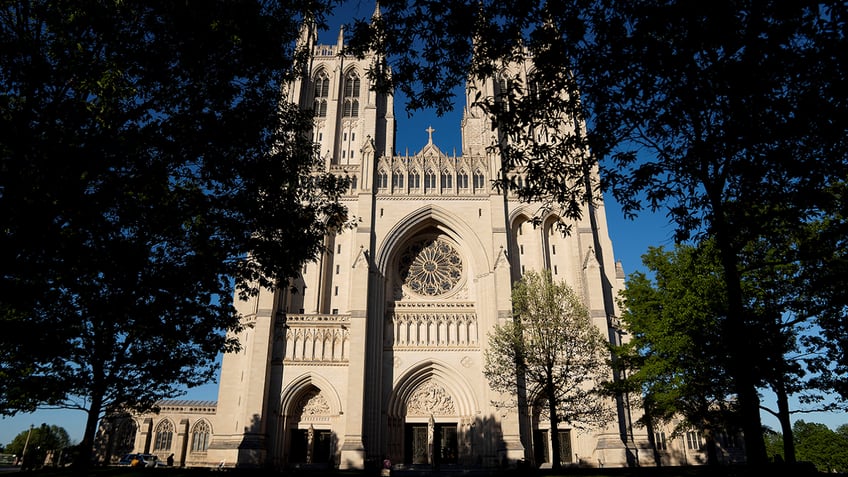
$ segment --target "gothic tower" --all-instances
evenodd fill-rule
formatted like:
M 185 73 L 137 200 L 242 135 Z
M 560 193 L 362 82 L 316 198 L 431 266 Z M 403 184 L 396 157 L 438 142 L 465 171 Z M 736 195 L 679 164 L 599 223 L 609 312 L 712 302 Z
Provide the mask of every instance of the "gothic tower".
M 499 398 L 482 375 L 488 335 L 496 325 L 512 318 L 511 287 L 524 271 L 546 269 L 578 291 L 591 312 L 595 325 L 614 341 L 619 339 L 614 319 L 619 313 L 612 298 L 623 283 L 623 272 L 615 265 L 602 206 L 587 208 L 577 223 L 550 211 L 534 226 L 538 204 L 523 203 L 490 187 L 502 168 L 494 146 L 497 135 L 486 115 L 469 100 L 463 111 L 461 155 L 443 153 L 432 128 L 422 132 L 422 148 L 413 154 L 395 154 L 393 96 L 376 93 L 366 71 L 383 66 L 377 54 L 358 59 L 343 55 L 343 31 L 335 45 L 318 45 L 314 28 L 305 28 L 300 42 L 312 52 L 304 74 L 290 86 L 287 99 L 315 112 L 313 136 L 328 171 L 349 176 L 353 184 L 342 200 L 356 226 L 326 238 L 325 251 L 285 287 L 236 304 L 249 326 L 239 337 L 244 350 L 224 357 L 213 437 L 206 459 L 241 466 L 335 466 L 355 469 L 388 456 L 394 463 L 423 466 L 493 466 L 521 460 L 544 462 L 556 450 L 568 464 L 587 459 L 610 466 L 627 465 L 632 441 L 629 411 L 622 403 L 609 402 L 618 412 L 618 420 L 591 434 L 576 433 L 567 422 L 555 430 L 542 419 L 492 405 Z M 494 94 L 499 86 L 498 79 L 468 83 L 468 97 Z M 532 60 L 504 68 L 501 77 L 527 77 Z M 558 450 L 550 449 L 550 433 L 557 432 L 562 444 Z M 555 225 L 565 219 L 573 233 L 565 235 Z

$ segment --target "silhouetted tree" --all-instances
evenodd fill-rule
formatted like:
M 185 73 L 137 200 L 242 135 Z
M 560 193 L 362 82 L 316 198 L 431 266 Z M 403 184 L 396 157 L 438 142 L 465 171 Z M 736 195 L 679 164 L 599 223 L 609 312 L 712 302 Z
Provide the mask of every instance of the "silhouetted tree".
M 225 339 L 225 332 L 239 328 L 239 318 L 230 300 L 235 292 L 244 297 L 291 275 L 320 250 L 323 237 L 344 221 L 344 210 L 335 199 L 346 184 L 340 179 L 316 171 L 318 156 L 310 137 L 312 115 L 280 100 L 283 86 L 298 69 L 295 47 L 301 21 L 310 16 L 320 21 L 330 2 L 112 1 L 107 2 L 22 0 L 4 2 L 0 8 L 0 179 L 0 313 L 4 329 L 0 339 L 0 413 L 11 414 L 46 405 L 84 410 L 88 415 L 79 462 L 87 466 L 98 419 L 111 406 L 147 410 L 158 399 L 213 379 L 217 353 L 237 349 L 237 342 Z

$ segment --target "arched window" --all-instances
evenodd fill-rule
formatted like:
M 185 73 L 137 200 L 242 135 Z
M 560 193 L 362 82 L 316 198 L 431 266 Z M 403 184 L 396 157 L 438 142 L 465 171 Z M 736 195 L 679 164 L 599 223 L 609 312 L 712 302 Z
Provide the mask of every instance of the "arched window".
M 395 170 L 393 174 L 392 181 L 392 187 L 395 189 L 403 189 L 404 185 L 404 176 L 401 170 Z
M 132 451 L 134 446 L 137 430 L 136 422 L 131 419 L 128 419 L 120 424 L 117 431 L 117 436 L 115 441 L 114 454 L 116 455 L 120 455 L 128 453 Z
M 360 79 L 358 75 L 355 71 L 350 71 L 345 78 L 344 92 L 343 99 L 344 103 L 343 110 L 343 117 L 358 117 L 358 111 L 360 91 Z
M 415 169 L 408 174 L 409 181 L 408 179 L 409 188 L 416 190 L 420 189 L 420 174 Z
M 447 169 L 442 171 L 441 176 L 441 186 L 443 190 L 452 188 L 452 174 Z
M 164 420 L 157 425 L 155 436 L 154 451 L 166 451 L 171 449 L 172 441 L 173 440 L 174 426 L 172 422 L 168 420 Z
M 484 187 L 485 180 L 484 176 L 479 169 L 474 172 L 473 177 L 473 186 L 475 190 L 482 190 Z
M 501 101 L 505 100 L 510 93 L 512 82 L 507 72 L 506 71 L 502 71 L 497 74 L 496 81 L 496 85 L 495 98 L 497 101 Z
M 388 187 L 388 176 L 385 170 L 381 169 L 380 169 L 378 173 L 377 183 L 377 187 L 381 189 L 384 189 Z
M 469 178 L 467 172 L 462 169 L 457 176 L 457 185 L 459 189 L 469 189 Z
M 528 86 L 528 95 L 535 99 L 539 99 L 540 97 L 540 92 L 539 83 L 534 80 L 530 80 Z
M 211 428 L 208 422 L 204 421 L 199 421 L 194 427 L 191 433 L 191 452 L 206 452 L 209 445 L 211 434 Z
M 424 177 L 424 187 L 425 191 L 434 189 L 437 187 L 436 176 L 433 170 L 427 170 Z
M 357 176 L 353 176 L 351 180 L 351 192 L 355 192 L 357 188 L 358 182 L 358 178 Z
M 326 117 L 327 113 L 327 101 L 329 90 L 329 78 L 324 70 L 320 70 L 316 75 L 314 81 L 314 104 L 313 108 L 317 117 Z

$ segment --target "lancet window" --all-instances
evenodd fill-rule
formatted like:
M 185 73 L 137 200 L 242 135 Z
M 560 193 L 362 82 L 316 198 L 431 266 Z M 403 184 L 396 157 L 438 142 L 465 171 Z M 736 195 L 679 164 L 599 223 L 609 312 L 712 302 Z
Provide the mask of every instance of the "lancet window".
M 321 117 L 326 117 L 327 113 L 327 102 L 329 90 L 329 78 L 325 71 L 321 70 L 316 75 L 314 81 L 314 101 L 313 108 L 316 116 Z
M 343 117 L 358 117 L 360 89 L 360 79 L 358 75 L 355 71 L 352 71 L 346 75 L 345 80 L 343 100 Z

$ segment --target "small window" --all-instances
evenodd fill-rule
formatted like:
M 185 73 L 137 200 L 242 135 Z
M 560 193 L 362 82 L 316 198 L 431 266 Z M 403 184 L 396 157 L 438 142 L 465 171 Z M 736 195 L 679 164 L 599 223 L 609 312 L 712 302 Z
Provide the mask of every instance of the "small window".
M 655 435 L 655 443 L 657 450 L 667 450 L 667 445 L 666 436 L 664 432 L 656 432 Z
M 428 170 L 425 174 L 424 181 L 424 187 L 425 191 L 434 189 L 437 187 L 436 176 L 432 170 Z
M 403 173 L 399 170 L 398 170 L 393 173 L 392 181 L 392 185 L 394 189 L 403 189 L 404 185 L 404 177 Z
M 485 183 L 485 179 L 481 171 L 478 170 L 474 172 L 473 179 L 473 186 L 475 190 L 483 190 Z
M 409 181 L 408 181 L 410 190 L 411 189 L 419 189 L 420 187 L 420 176 L 418 172 L 417 171 L 413 171 L 408 174 L 408 177 Z
M 457 184 L 458 188 L 463 189 L 468 189 L 469 185 L 469 181 L 468 174 L 464 171 L 462 171 L 458 174 L 457 179 Z
M 450 172 L 446 170 L 444 170 L 441 174 L 441 185 L 442 189 L 451 189 L 452 187 L 452 176 Z
M 687 448 L 691 450 L 701 450 L 703 447 L 703 442 L 702 438 L 700 434 L 694 431 L 688 431 L 686 434 Z

